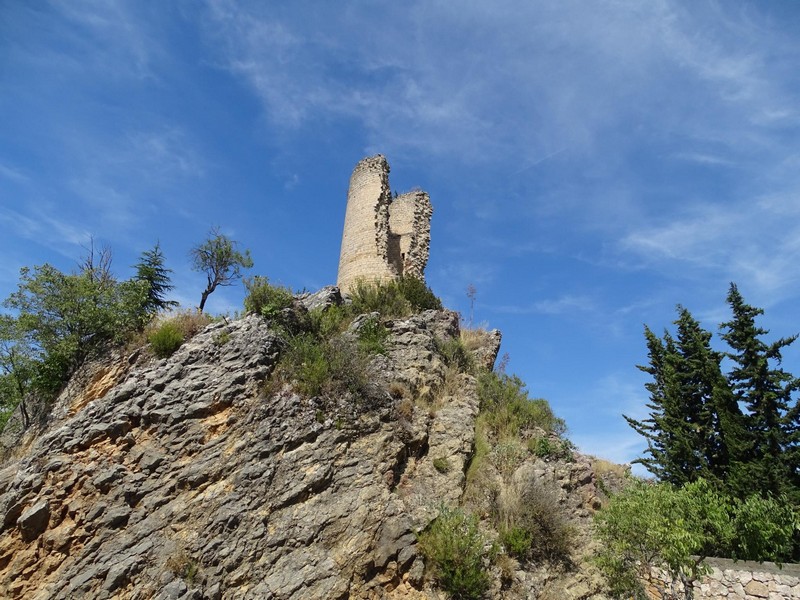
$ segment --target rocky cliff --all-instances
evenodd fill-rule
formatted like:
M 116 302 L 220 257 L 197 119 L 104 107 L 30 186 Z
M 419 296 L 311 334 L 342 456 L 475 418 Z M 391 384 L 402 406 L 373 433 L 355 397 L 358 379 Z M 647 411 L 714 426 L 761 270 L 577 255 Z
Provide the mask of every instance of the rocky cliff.
M 460 336 L 456 313 L 431 310 L 407 318 L 387 320 L 387 354 L 374 357 L 370 365 L 375 392 L 367 398 L 299 396 L 290 386 L 265 388 L 284 345 L 270 321 L 254 314 L 232 322 L 216 321 L 166 359 L 156 359 L 143 348 L 107 357 L 77 378 L 58 398 L 48 426 L 34 439 L 22 444 L 0 471 L 0 596 L 7 598 L 184 598 L 189 599 L 442 598 L 418 548 L 418 533 L 430 525 L 443 506 L 465 504 L 466 472 L 475 449 L 475 426 L 480 407 L 474 375 L 449 370 L 440 351 L 442 341 Z M 547 487 L 578 533 L 569 560 L 556 567 L 507 560 L 502 567 L 487 564 L 493 579 L 490 595 L 509 598 L 540 597 L 585 598 L 599 593 L 601 583 L 582 560 L 591 547 L 586 528 L 603 492 L 591 458 L 575 454 L 570 461 L 546 461 L 532 454 L 514 462 L 508 473 L 494 472 L 497 481 Z M 341 301 L 335 288 L 300 298 L 306 308 L 324 308 Z M 494 363 L 500 334 L 492 334 L 473 352 L 486 364 Z M 480 512 L 481 498 L 469 500 Z

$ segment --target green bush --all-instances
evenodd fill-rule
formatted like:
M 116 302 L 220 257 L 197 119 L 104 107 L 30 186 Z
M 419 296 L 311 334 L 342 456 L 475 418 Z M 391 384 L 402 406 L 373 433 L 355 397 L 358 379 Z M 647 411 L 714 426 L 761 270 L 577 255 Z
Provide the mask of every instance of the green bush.
M 520 560 L 533 562 L 546 561 L 553 563 L 568 564 L 575 539 L 575 530 L 570 524 L 558 500 L 555 488 L 539 483 L 532 482 L 520 488 L 512 487 L 500 498 L 492 515 L 494 523 L 500 533 L 500 540 L 507 552 Z
M 435 469 L 439 472 L 443 474 L 448 473 L 452 467 L 449 460 L 445 457 L 438 457 L 433 460 L 433 465 Z
M 386 354 L 386 343 L 389 333 L 386 327 L 376 318 L 368 318 L 361 326 L 358 331 L 358 347 L 365 355 Z
M 547 437 L 535 437 L 528 440 L 528 448 L 530 452 L 539 457 L 544 459 L 563 460 L 570 462 L 574 460 L 574 446 L 569 440 L 563 439 L 555 441 Z
M 486 540 L 479 529 L 477 516 L 465 514 L 462 510 L 443 507 L 439 516 L 426 531 L 419 535 L 419 547 L 440 586 L 457 599 L 477 599 L 483 597 L 490 585 L 490 578 L 484 566 Z
M 791 558 L 792 538 L 797 530 L 798 515 L 785 497 L 767 498 L 755 496 L 745 499 L 730 496 L 706 481 L 702 479 L 679 488 L 664 484 L 653 484 L 637 481 L 611 499 L 608 506 L 595 515 L 597 533 L 602 548 L 597 557 L 598 564 L 605 573 L 615 593 L 635 593 L 640 589 L 639 576 L 653 566 L 663 568 L 675 581 L 691 581 L 709 570 L 702 560 L 705 556 L 719 556 L 747 560 L 782 562 Z
M 322 309 L 316 309 L 309 312 L 310 331 L 316 336 L 321 339 L 329 339 L 343 332 L 352 319 L 348 310 L 343 307 L 337 306 L 333 306 Z
M 412 277 L 404 277 L 384 282 L 375 282 L 357 281 L 350 293 L 351 301 L 351 309 L 354 314 L 363 314 L 373 312 L 377 312 L 386 317 L 405 317 L 416 311 L 428 309 L 442 309 L 441 302 L 426 285 L 423 281 Z
M 150 342 L 153 353 L 160 358 L 165 358 L 172 355 L 184 342 L 184 336 L 176 322 L 170 320 L 163 323 L 150 333 L 148 340 Z
M 486 414 L 487 423 L 499 440 L 505 437 L 518 437 L 522 430 L 538 427 L 546 432 L 561 435 L 566 431 L 564 421 L 554 415 L 547 401 L 542 399 L 530 399 L 524 384 L 517 376 L 510 376 L 506 374 L 484 371 L 478 376 L 478 389 L 482 412 Z
M 531 548 L 533 541 L 532 533 L 522 527 L 516 526 L 501 529 L 499 537 L 501 543 L 507 552 L 519 560 L 525 559 L 530 548 Z
M 337 338 L 329 340 L 321 339 L 312 333 L 304 332 L 290 338 L 285 349 L 268 390 L 276 383 L 292 383 L 299 392 L 312 396 L 340 394 L 346 392 L 365 398 L 370 396 L 371 390 L 365 358 L 351 342 Z
M 415 277 L 404 276 L 395 281 L 400 294 L 410 303 L 413 310 L 418 311 L 430 309 L 439 310 L 443 308 L 442 302 L 422 280 Z
M 242 279 L 247 292 L 244 302 L 245 312 L 262 315 L 269 318 L 276 316 L 281 310 L 291 307 L 293 303 L 293 295 L 290 289 L 284 287 L 271 285 L 267 277 L 259 276 Z
M 454 368 L 459 372 L 473 372 L 475 364 L 472 354 L 468 351 L 460 338 L 454 338 L 443 340 L 437 338 L 436 343 L 437 349 L 446 365 Z
M 411 305 L 401 294 L 396 282 L 375 282 L 371 283 L 361 280 L 356 282 L 350 293 L 351 302 L 350 307 L 353 314 L 362 314 L 377 312 L 386 317 L 403 317 L 411 314 Z

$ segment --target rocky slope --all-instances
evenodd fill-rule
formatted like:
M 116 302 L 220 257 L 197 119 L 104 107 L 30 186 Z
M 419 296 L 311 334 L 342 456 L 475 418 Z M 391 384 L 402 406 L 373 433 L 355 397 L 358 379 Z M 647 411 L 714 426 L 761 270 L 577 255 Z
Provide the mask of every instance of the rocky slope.
M 427 311 L 409 318 L 389 321 L 388 352 L 371 363 L 377 392 L 368 400 L 346 397 L 331 399 L 302 397 L 287 387 L 266 395 L 263 387 L 278 359 L 282 344 L 267 320 L 256 316 L 212 324 L 167 359 L 155 359 L 144 350 L 109 358 L 75 380 L 58 399 L 48 429 L 3 464 L 0 474 L 0 597 L 34 599 L 65 598 L 307 599 L 318 598 L 439 598 L 417 548 L 417 533 L 430 524 L 443 504 L 456 505 L 463 501 L 466 470 L 473 452 L 478 401 L 475 378 L 464 372 L 444 386 L 448 374 L 436 342 L 459 336 L 457 315 L 448 311 Z M 539 481 L 552 488 L 579 531 L 584 531 L 601 494 L 591 458 L 579 456 L 571 462 L 545 462 L 530 455 L 507 476 L 508 481 Z M 572 569 L 524 568 L 513 561 L 503 574 L 495 566 L 493 596 L 583 598 L 598 593 L 599 581 L 580 565 L 590 539 L 581 533 Z M 335 288 L 302 298 L 307 308 L 339 302 Z M 476 353 L 485 363 L 494 362 L 500 335 L 492 335 Z M 445 458 L 451 468 L 443 472 L 433 466 L 436 458 Z

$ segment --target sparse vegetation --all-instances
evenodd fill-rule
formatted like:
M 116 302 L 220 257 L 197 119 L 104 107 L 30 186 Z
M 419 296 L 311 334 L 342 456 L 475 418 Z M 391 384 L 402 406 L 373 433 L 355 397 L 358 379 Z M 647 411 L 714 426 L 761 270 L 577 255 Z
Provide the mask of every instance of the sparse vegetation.
M 539 457 L 548 460 L 562 460 L 571 463 L 574 459 L 574 446 L 571 441 L 564 439 L 554 440 L 547 436 L 541 436 L 528 439 L 528 448 L 530 452 Z
M 574 545 L 575 531 L 566 519 L 558 501 L 556 489 L 541 482 L 531 481 L 524 484 L 508 486 L 498 499 L 493 512 L 493 520 L 500 534 L 500 540 L 506 550 L 518 560 L 532 562 L 546 561 L 557 564 L 569 564 L 572 549 Z
M 151 350 L 157 357 L 162 358 L 170 356 L 184 343 L 196 335 L 212 321 L 211 317 L 193 310 L 186 310 L 167 315 L 152 323 L 146 330 L 146 337 L 151 346 Z
M 184 339 L 183 335 L 175 322 L 168 321 L 161 324 L 160 326 L 153 330 L 148 339 L 152 350 L 155 355 L 160 358 L 165 358 L 172 355 L 183 343 Z
M 443 474 L 448 473 L 452 468 L 449 460 L 445 457 L 438 457 L 433 460 L 433 465 L 435 469 L 439 472 Z
M 384 317 L 405 317 L 416 311 L 428 309 L 442 309 L 441 302 L 426 285 L 423 281 L 413 277 L 402 277 L 396 280 L 372 283 L 364 281 L 357 281 L 350 294 L 351 298 L 351 309 L 354 314 L 362 314 L 374 312 L 378 312 Z
M 474 371 L 475 367 L 475 363 L 472 355 L 460 338 L 453 338 L 444 340 L 436 339 L 437 349 L 443 360 L 446 365 L 454 369 L 457 373 L 461 373 L 465 372 L 470 373 Z
M 193 584 L 199 572 L 199 564 L 194 560 L 183 550 L 179 550 L 167 559 L 165 564 L 166 568 L 176 576 L 181 578 L 189 585 Z
M 375 354 L 386 354 L 386 343 L 389 333 L 386 327 L 376 317 L 370 317 L 362 324 L 358 330 L 358 346 L 360 351 L 366 355 Z
M 549 434 L 563 435 L 566 429 L 564 421 L 554 415 L 547 401 L 542 399 L 530 399 L 524 383 L 517 376 L 485 371 L 478 375 L 478 388 L 482 412 L 493 437 L 497 440 L 510 437 L 518 438 L 523 431 L 538 428 Z
M 279 314 L 282 310 L 291 307 L 293 303 L 293 294 L 290 289 L 279 286 L 271 285 L 266 277 L 256 275 L 251 278 L 244 278 L 243 281 L 246 291 L 244 302 L 244 308 L 247 313 L 263 315 L 268 318 L 272 318 Z
M 477 517 L 466 513 L 460 509 L 453 509 L 442 507 L 439 516 L 419 537 L 419 546 L 440 586 L 454 598 L 468 600 L 481 598 L 489 588 L 490 579 L 484 564 L 489 558 L 491 548 L 487 549 L 488 542 L 480 530 Z

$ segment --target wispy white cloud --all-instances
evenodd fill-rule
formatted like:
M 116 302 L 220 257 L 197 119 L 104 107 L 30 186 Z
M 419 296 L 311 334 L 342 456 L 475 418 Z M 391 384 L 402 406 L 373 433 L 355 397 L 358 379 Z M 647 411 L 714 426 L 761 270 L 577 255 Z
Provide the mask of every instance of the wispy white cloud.
M 76 248 L 84 247 L 91 241 L 91 234 L 82 227 L 65 219 L 56 216 L 51 212 L 42 207 L 33 207 L 26 215 L 12 209 L 0 208 L 0 222 L 4 223 L 4 229 L 11 232 L 16 236 L 39 243 L 66 256 L 74 258 Z
M 8 166 L 9 165 L 0 164 L 0 177 L 3 177 L 16 183 L 22 183 L 30 181 L 29 175 L 27 175 L 20 169 Z
M 567 294 L 556 298 L 540 300 L 527 305 L 504 305 L 492 307 L 492 310 L 499 313 L 518 314 L 534 314 L 553 315 L 576 314 L 580 313 L 593 312 L 597 310 L 596 302 L 591 298 L 587 296 L 579 296 Z
M 620 240 L 620 252 L 635 254 L 649 266 L 666 263 L 674 265 L 675 269 L 698 268 L 697 276 L 707 276 L 711 271 L 715 278 L 724 282 L 734 280 L 750 286 L 760 298 L 780 296 L 793 291 L 800 278 L 800 224 L 785 218 L 786 214 L 797 210 L 795 204 L 769 198 L 759 202 L 722 205 L 705 204 L 696 207 L 692 213 L 673 218 L 662 224 L 632 231 Z

